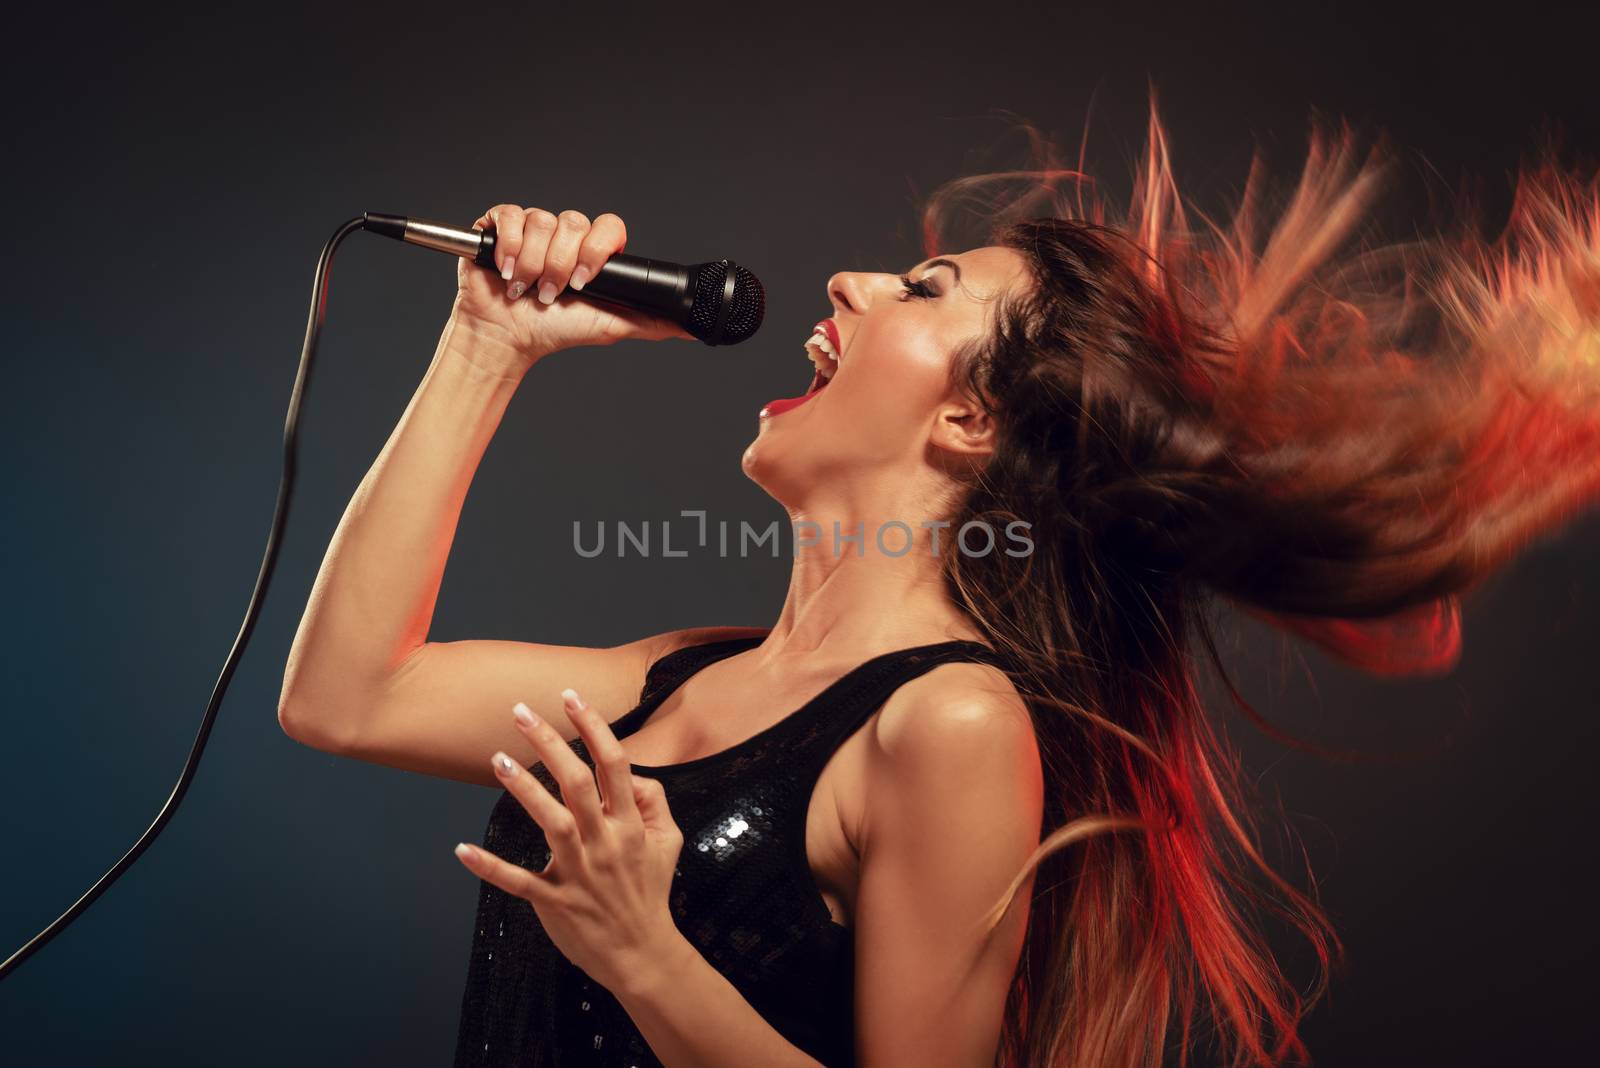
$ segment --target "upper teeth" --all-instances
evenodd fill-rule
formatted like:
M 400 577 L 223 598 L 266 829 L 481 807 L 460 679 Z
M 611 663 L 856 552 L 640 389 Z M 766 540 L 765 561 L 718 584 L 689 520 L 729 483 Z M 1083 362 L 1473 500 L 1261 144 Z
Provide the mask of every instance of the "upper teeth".
M 818 327 L 806 341 L 805 346 L 811 359 L 825 378 L 831 378 L 837 367 L 839 357 L 831 341 L 823 328 Z M 817 353 L 827 356 L 826 360 L 817 359 Z

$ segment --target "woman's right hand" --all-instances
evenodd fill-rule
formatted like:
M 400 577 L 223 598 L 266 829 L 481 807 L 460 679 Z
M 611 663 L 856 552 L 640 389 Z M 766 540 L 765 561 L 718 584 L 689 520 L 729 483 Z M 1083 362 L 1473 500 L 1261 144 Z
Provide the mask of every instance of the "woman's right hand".
M 458 265 L 458 293 L 450 316 L 456 325 L 501 344 L 494 347 L 517 366 L 506 370 L 524 371 L 548 353 L 582 345 L 605 345 L 628 338 L 693 338 L 684 328 L 663 319 L 615 306 L 588 301 L 563 290 L 581 290 L 607 260 L 625 247 L 626 231 L 621 218 L 606 213 L 592 222 L 576 210 L 558 214 L 503 203 L 490 209 L 472 225 L 475 230 L 493 226 L 496 234 L 495 256 L 499 274 L 460 258 Z

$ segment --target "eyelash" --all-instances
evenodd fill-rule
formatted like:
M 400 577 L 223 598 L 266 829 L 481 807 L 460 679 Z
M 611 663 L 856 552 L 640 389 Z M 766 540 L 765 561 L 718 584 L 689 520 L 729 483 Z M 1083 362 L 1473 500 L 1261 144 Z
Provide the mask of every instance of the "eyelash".
M 939 295 L 924 281 L 915 281 L 907 276 L 901 276 L 900 281 L 904 290 L 903 300 L 909 297 L 924 299 L 935 297 Z

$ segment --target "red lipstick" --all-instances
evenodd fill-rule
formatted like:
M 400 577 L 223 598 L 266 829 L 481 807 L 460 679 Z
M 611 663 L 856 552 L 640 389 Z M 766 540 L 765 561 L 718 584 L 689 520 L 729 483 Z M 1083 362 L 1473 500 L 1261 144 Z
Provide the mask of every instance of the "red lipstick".
M 770 418 L 790 410 L 804 403 L 822 391 L 827 382 L 819 377 L 813 381 L 813 387 L 800 397 L 782 398 L 768 402 L 759 413 L 761 418 Z M 837 327 L 832 319 L 825 319 L 816 324 L 813 329 L 813 333 L 819 332 L 825 335 L 829 345 L 836 354 L 842 350 L 842 345 Z
M 820 393 L 819 389 L 798 397 L 777 399 L 769 402 L 763 407 L 760 413 L 760 418 L 770 418 L 792 409 L 808 401 Z
M 829 318 L 817 323 L 813 330 L 820 328 L 826 335 L 835 353 L 842 353 L 842 342 L 836 324 L 833 319 Z

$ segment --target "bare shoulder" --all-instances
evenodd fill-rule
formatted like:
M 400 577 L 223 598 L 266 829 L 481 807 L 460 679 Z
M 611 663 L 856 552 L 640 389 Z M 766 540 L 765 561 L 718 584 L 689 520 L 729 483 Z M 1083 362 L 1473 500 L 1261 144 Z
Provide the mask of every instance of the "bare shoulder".
M 1044 805 L 1044 772 L 1029 709 L 1004 672 L 983 663 L 944 664 L 899 688 L 878 713 L 867 736 L 864 759 L 865 795 L 855 840 L 862 844 L 891 837 L 921 840 L 925 836 L 975 850 L 981 838 L 987 848 L 1023 857 L 1037 843 Z M 964 820 L 953 822 L 948 814 L 959 809 Z
M 1008 908 L 997 921 L 989 918 L 1040 842 L 1045 801 L 1042 769 L 1030 711 L 1004 672 L 985 664 L 944 664 L 899 688 L 877 715 L 866 746 L 865 802 L 855 839 L 862 863 L 856 915 L 859 1000 L 865 1010 L 864 1048 L 905 1051 L 908 1032 L 891 1024 L 929 1002 L 963 1006 L 960 1020 L 950 1023 L 936 1045 L 970 1042 L 997 1021 L 1020 947 L 1028 909 Z M 980 1063 L 977 1047 L 961 1063 Z
M 986 663 L 958 662 L 941 665 L 898 688 L 880 711 L 871 734 L 875 758 L 899 763 L 964 758 L 971 761 L 975 748 L 990 752 L 1003 751 L 1011 757 L 1030 750 L 1037 760 L 1035 737 L 1028 708 L 1005 672 Z

